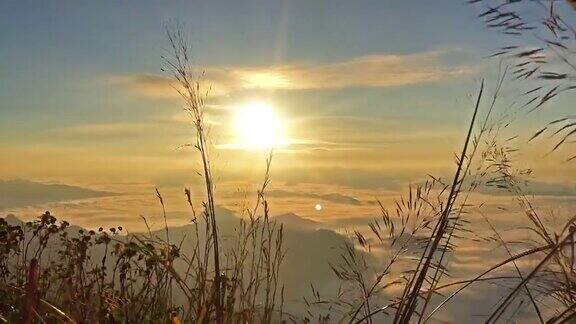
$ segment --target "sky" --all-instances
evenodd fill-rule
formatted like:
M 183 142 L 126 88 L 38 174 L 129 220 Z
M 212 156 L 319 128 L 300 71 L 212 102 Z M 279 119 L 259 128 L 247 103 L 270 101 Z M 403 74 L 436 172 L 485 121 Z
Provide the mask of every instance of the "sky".
M 240 205 L 246 194 L 255 191 L 263 176 L 268 150 L 245 146 L 246 129 L 259 129 L 262 125 L 250 115 L 244 115 L 245 124 L 238 126 L 238 116 L 247 106 L 263 105 L 274 114 L 285 145 L 274 150 L 272 176 L 278 213 L 293 211 L 322 221 L 374 214 L 374 199 L 396 195 L 410 184 L 419 183 L 429 175 L 449 176 L 454 167 L 453 153 L 460 148 L 481 79 L 485 78 L 489 89 L 495 88 L 498 62 L 485 58 L 508 39 L 484 29 L 476 17 L 482 8 L 471 7 L 464 1 L 282 1 L 43 1 L 3 1 L 0 5 L 0 114 L 0 180 L 18 179 L 48 184 L 64 184 L 118 194 L 115 201 L 134 194 L 153 200 L 155 186 L 177 196 L 183 187 L 199 185 L 197 155 L 185 145 L 194 141 L 194 132 L 182 109 L 183 105 L 163 68 L 162 56 L 169 53 L 164 26 L 175 21 L 182 23 L 192 45 L 193 61 L 198 72 L 204 71 L 203 85 L 212 87 L 207 108 L 218 194 L 227 207 Z M 519 165 L 535 169 L 538 183 L 562 189 L 573 185 L 565 175 L 574 173 L 574 165 L 558 163 L 569 153 L 556 153 L 532 163 L 534 156 L 545 157 L 546 146 L 525 145 L 526 138 L 553 115 L 561 116 L 570 110 L 568 99 L 557 99 L 553 112 L 526 116 L 514 126 L 520 137 Z M 139 203 L 122 211 L 132 222 L 144 211 Z M 266 137 L 267 133 L 252 133 L 248 137 Z M 320 212 L 314 208 L 316 203 L 325 206 Z
M 496 87 L 500 62 L 487 57 L 512 39 L 485 29 L 477 17 L 484 9 L 468 5 L 466 0 L 436 1 L 406 0 L 277 0 L 53 1 L 3 0 L 0 7 L 0 215 L 13 214 L 29 220 L 47 210 L 82 227 L 93 228 L 121 225 L 129 231 L 144 230 L 143 216 L 154 229 L 164 225 L 155 191 L 158 187 L 166 203 L 169 225 L 189 224 L 190 212 L 182 190 L 190 186 L 195 205 L 202 201 L 202 181 L 197 172 L 201 170 L 197 152 L 188 145 L 195 140 L 194 130 L 161 57 L 171 54 L 164 26 L 178 21 L 192 44 L 192 61 L 205 90 L 210 88 L 206 109 L 218 206 L 240 216 L 256 202 L 256 192 L 263 182 L 270 144 L 274 147 L 268 196 L 272 215 L 295 213 L 309 222 L 295 222 L 296 226 L 315 224 L 344 234 L 357 229 L 366 232 L 368 222 L 381 213 L 377 200 L 393 208 L 395 198 L 432 176 L 449 179 L 455 168 L 455 152 L 460 151 L 481 82 L 485 79 L 487 99 Z M 534 114 L 518 113 L 499 137 L 516 148 L 513 164 L 519 169 L 533 169 L 527 191 L 552 227 L 572 216 L 576 201 L 576 164 L 564 161 L 574 153 L 573 146 L 550 153 L 555 140 L 547 137 L 528 143 L 528 138 L 549 121 L 574 114 L 571 96 L 558 96 Z M 484 188 L 470 197 L 470 202 L 485 205 L 488 217 L 513 240 L 524 219 L 511 196 Z M 451 258 L 458 278 L 482 271 L 494 251 L 466 242 Z M 482 290 L 452 309 L 451 320 L 463 319 L 480 305 L 488 308 L 494 295 Z M 494 114 L 504 114 L 523 88 L 505 83 Z M 480 214 L 471 214 L 475 234 L 489 232 Z M 491 101 L 483 100 L 480 113 L 485 114 Z M 528 270 L 533 259 L 520 266 Z M 561 4 L 558 10 L 571 10 Z

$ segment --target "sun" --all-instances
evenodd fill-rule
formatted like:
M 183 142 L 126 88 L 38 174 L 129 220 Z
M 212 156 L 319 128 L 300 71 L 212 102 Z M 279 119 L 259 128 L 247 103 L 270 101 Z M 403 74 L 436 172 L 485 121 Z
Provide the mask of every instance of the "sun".
M 248 149 L 268 149 L 287 146 L 288 143 L 285 136 L 285 123 L 275 111 L 271 105 L 265 102 L 253 101 L 238 107 L 235 122 L 235 130 L 237 139 L 242 147 Z

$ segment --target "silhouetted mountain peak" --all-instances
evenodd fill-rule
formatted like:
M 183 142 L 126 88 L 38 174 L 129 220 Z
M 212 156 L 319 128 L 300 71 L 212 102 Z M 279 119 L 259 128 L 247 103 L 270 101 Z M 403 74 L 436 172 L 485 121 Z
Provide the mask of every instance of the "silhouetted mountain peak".
M 287 213 L 273 217 L 273 219 L 282 224 L 287 228 L 299 230 L 315 230 L 321 227 L 321 224 L 311 219 L 305 218 L 293 213 Z

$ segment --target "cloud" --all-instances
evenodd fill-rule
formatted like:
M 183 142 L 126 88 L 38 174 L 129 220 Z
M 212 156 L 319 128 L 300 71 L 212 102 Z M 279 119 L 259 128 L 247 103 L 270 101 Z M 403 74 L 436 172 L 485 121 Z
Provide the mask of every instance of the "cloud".
M 330 167 L 308 169 L 304 168 L 294 168 L 285 170 L 283 174 L 279 174 L 280 179 L 286 181 L 286 184 L 294 186 L 304 183 L 321 183 L 338 185 L 350 188 L 369 189 L 380 189 L 393 190 L 398 189 L 408 181 L 405 176 L 394 172 L 390 172 L 374 170 L 367 170 L 355 168 Z
M 440 52 L 427 52 L 418 54 L 400 55 L 393 55 L 385 54 L 360 57 L 345 61 L 321 65 L 310 66 L 304 65 L 279 67 L 268 70 L 245 71 L 245 75 L 257 73 L 270 73 L 277 76 L 283 76 L 285 82 L 277 84 L 279 89 L 314 89 L 360 87 L 385 87 L 409 85 L 418 83 L 434 81 L 471 72 L 468 68 L 442 66 L 439 59 L 444 54 Z
M 315 184 L 332 185 L 355 189 L 386 190 L 398 190 L 408 183 L 414 176 L 411 172 L 408 174 L 394 170 L 368 170 L 359 168 L 347 167 L 282 167 L 277 165 L 273 175 L 274 180 L 292 187 L 304 184 Z M 161 174 L 152 181 L 158 185 L 171 186 L 182 186 L 194 171 L 188 167 L 183 169 L 176 169 Z M 230 168 L 217 169 L 220 179 L 231 182 L 240 181 L 250 181 L 261 175 L 243 168 L 234 170 Z M 343 197 L 337 197 L 324 195 L 323 200 L 329 199 L 343 201 Z M 304 193 L 299 193 L 295 191 L 289 194 L 295 194 L 304 195 Z M 246 172 L 238 172 L 238 170 L 246 170 Z M 421 177 L 424 178 L 427 176 L 423 173 Z M 288 195 L 286 192 L 281 195 Z
M 178 95 L 173 87 L 176 84 L 169 78 L 161 76 L 149 74 L 136 74 L 134 75 L 118 75 L 112 76 L 107 79 L 107 83 L 113 86 L 119 86 L 127 88 L 134 92 L 148 97 L 159 98 L 173 98 Z
M 121 122 L 115 123 L 80 124 L 62 128 L 55 130 L 58 135 L 89 137 L 96 136 L 99 138 L 106 137 L 113 137 L 111 138 L 126 136 L 140 136 L 157 126 L 157 124 L 151 123 Z
M 52 202 L 64 201 L 103 197 L 116 195 L 115 193 L 99 191 L 73 186 L 58 184 L 46 184 L 24 180 L 14 180 L 4 181 L 0 180 L 0 210 L 11 208 L 15 208 Z
M 565 196 L 569 197 L 576 196 L 576 185 L 568 183 L 545 182 L 537 181 L 526 181 L 522 187 L 523 192 L 527 195 L 542 196 Z M 479 191 L 486 194 L 497 195 L 514 195 L 506 190 L 493 187 L 482 186 Z
M 221 67 L 215 66 L 206 68 L 204 75 L 205 84 L 209 84 L 211 93 L 216 96 L 238 91 L 263 89 L 268 90 L 296 90 L 333 89 L 357 87 L 389 87 L 410 85 L 441 80 L 469 74 L 474 70 L 470 67 L 465 65 L 448 65 L 445 58 L 450 56 L 455 51 L 430 51 L 421 53 L 400 55 L 394 54 L 381 54 L 357 57 L 343 61 L 328 63 L 301 63 L 269 66 L 265 67 L 245 67 L 239 66 Z M 119 75 L 108 78 L 109 84 L 124 86 L 142 95 L 159 98 L 171 98 L 177 96 L 173 81 L 169 78 L 162 76 L 147 74 L 137 74 L 135 75 Z

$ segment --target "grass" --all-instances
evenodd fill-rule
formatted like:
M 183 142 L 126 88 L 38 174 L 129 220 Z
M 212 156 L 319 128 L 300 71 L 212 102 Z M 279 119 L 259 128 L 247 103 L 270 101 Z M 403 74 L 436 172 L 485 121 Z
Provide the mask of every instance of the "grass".
M 270 182 L 271 154 L 265 165 L 265 176 L 254 203 L 237 225 L 232 247 L 223 249 L 219 230 L 214 178 L 211 165 L 210 136 L 204 116 L 209 92 L 204 92 L 202 74 L 194 70 L 189 45 L 179 24 L 166 27 L 171 53 L 163 57 L 164 71 L 172 76 L 190 119 L 195 138 L 194 148 L 198 153 L 203 181 L 202 206 L 194 206 L 191 190 L 185 188 L 183 197 L 189 204 L 193 228 L 187 240 L 175 241 L 167 224 L 165 200 L 158 189 L 156 194 L 164 216 L 164 231 L 124 235 L 121 227 L 89 231 L 78 229 L 46 212 L 34 221 L 12 225 L 0 218 L 0 320 L 5 322 L 128 323 L 271 323 L 275 322 L 364 323 L 425 323 L 434 319 L 472 285 L 486 283 L 508 284 L 508 290 L 483 319 L 489 324 L 514 319 L 520 309 L 529 309 L 540 323 L 566 323 L 576 318 L 576 282 L 574 242 L 576 215 L 556 230 L 547 225 L 531 197 L 525 194 L 522 183 L 531 170 L 515 169 L 513 158 L 515 147 L 502 135 L 514 117 L 508 110 L 499 110 L 501 92 L 506 82 L 519 82 L 534 77 L 546 83 L 527 90 L 520 95 L 519 111 L 535 111 L 561 93 L 573 88 L 569 74 L 543 70 L 548 63 L 541 55 L 543 48 L 528 49 L 510 45 L 495 53 L 494 57 L 509 56 L 512 62 L 501 66 L 492 96 L 487 97 L 487 89 L 482 81 L 472 108 L 472 115 L 450 182 L 431 176 L 426 182 L 413 186 L 390 207 L 378 202 L 380 216 L 368 224 L 369 232 L 353 231 L 342 250 L 340 262 L 330 266 L 341 288 L 335 297 L 325 298 L 311 282 L 311 295 L 303 300 L 306 310 L 305 314 L 288 314 L 284 309 L 285 288 L 280 277 L 280 271 L 287 251 L 283 244 L 283 227 L 272 220 L 266 192 Z M 518 229 L 532 235 L 523 241 L 508 241 L 503 233 L 482 211 L 482 206 L 471 204 L 471 195 L 486 187 L 492 187 L 512 195 L 530 226 Z M 507 254 L 505 259 L 494 263 L 470 279 L 452 280 L 450 257 L 463 240 L 495 244 Z M 486 6 L 479 16 L 490 27 L 513 37 L 535 29 L 510 8 L 517 2 L 493 6 L 484 0 L 469 1 L 477 6 Z M 549 2 L 549 16 L 541 23 L 558 38 L 542 41 L 571 69 L 571 53 L 563 35 L 573 31 L 554 11 L 554 2 Z M 529 142 L 557 127 L 552 135 L 561 137 L 552 150 L 557 150 L 576 132 L 570 118 L 554 120 L 533 135 Z M 480 214 L 492 233 L 488 238 L 474 232 L 467 216 L 474 212 Z M 375 263 L 372 252 L 377 248 L 386 251 L 385 259 Z M 537 261 L 527 271 L 520 262 L 530 258 Z M 512 270 L 504 274 L 496 272 L 507 267 Z
M 521 100 L 521 109 L 531 113 L 540 109 L 551 100 L 565 93 L 576 89 L 576 68 L 574 46 L 576 31 L 571 22 L 572 16 L 565 17 L 564 1 L 529 1 L 525 0 L 504 2 L 488 0 L 468 0 L 472 5 L 480 10 L 478 16 L 484 23 L 487 28 L 511 38 L 509 44 L 498 49 L 491 57 L 500 57 L 505 58 L 511 62 L 513 80 L 520 84 L 525 84 L 526 88 L 518 99 Z M 536 132 L 530 141 L 534 140 L 548 133 L 558 138 L 551 151 L 555 151 L 566 145 L 576 132 L 576 124 L 573 117 L 565 117 L 551 121 Z M 576 155 L 572 155 L 567 161 L 576 160 Z M 522 46 L 523 43 L 533 43 L 533 46 Z M 574 6 L 574 1 L 567 1 Z

